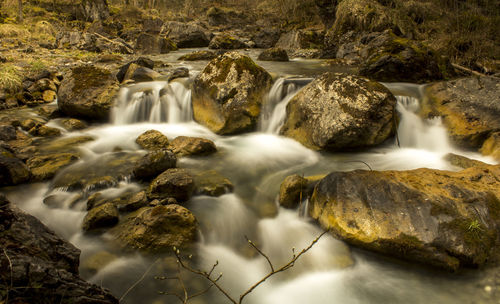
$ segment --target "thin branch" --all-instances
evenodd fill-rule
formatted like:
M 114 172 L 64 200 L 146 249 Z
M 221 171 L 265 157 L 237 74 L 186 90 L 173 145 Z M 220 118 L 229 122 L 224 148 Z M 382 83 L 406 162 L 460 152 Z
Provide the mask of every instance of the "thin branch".
M 6 251 L 5 247 L 3 250 L 3 252 L 7 259 L 9 263 L 10 273 L 10 286 L 8 291 L 7 289 L 6 300 L 5 298 L 5 303 L 8 303 L 9 293 L 11 289 L 12 291 L 13 285 L 13 269 L 12 262 Z
M 260 250 L 245 234 L 245 238 L 251 246 L 252 247 L 262 256 L 266 259 L 271 269 L 271 272 L 274 272 L 274 267 L 269 257 Z
M 160 260 L 158 258 L 156 261 L 152 263 L 146 271 L 139 280 L 134 283 L 130 288 L 128 288 L 126 292 L 120 297 L 119 302 L 120 302 L 125 298 L 127 294 L 135 288 L 138 284 L 144 280 L 147 275 L 151 270 L 154 265 Z
M 342 163 L 362 163 L 368 167 L 370 171 L 373 171 L 369 164 L 363 161 L 359 160 L 354 160 L 350 161 L 345 161 Z
M 238 303 L 242 303 L 243 299 L 256 288 L 270 277 L 276 274 L 277 273 L 284 271 L 294 266 L 295 262 L 305 253 L 313 247 L 319 240 L 322 236 L 328 232 L 329 231 L 324 231 L 324 232 L 320 234 L 317 238 L 313 240 L 309 246 L 305 248 L 297 255 L 294 254 L 291 260 L 280 268 L 274 271 L 272 271 L 252 286 L 245 292 L 240 296 L 239 301 Z
M 459 65 L 454 63 L 451 63 L 451 65 L 455 68 L 464 72 L 466 72 L 476 76 L 488 76 L 484 74 L 470 69 Z

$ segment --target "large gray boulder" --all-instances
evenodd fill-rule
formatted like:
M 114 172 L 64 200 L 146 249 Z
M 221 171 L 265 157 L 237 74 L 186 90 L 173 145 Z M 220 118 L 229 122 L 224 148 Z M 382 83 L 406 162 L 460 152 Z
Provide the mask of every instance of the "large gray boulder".
M 495 133 L 500 131 L 500 79 L 496 77 L 469 77 L 445 82 L 441 82 L 433 84 L 427 87 L 425 91 L 427 97 L 422 104 L 421 113 L 424 117 L 442 117 L 443 122 L 452 141 L 458 145 L 467 148 L 477 149 L 481 147 L 485 141 Z
M 217 134 L 234 134 L 254 130 L 261 112 L 262 102 L 271 85 L 271 76 L 262 68 L 254 63 L 250 57 L 237 52 L 229 52 L 212 60 L 195 79 L 192 98 L 194 119 L 201 124 L 207 127 Z
M 211 33 L 206 29 L 194 23 L 187 23 L 174 21 L 171 21 L 164 23 L 162 28 L 161 33 L 173 41 L 180 48 L 185 48 L 206 47 L 209 45 L 211 38 Z
M 101 304 L 113 304 L 119 302 L 108 291 L 84 281 L 78 274 L 79 260 L 80 251 L 74 246 L 60 238 L 34 217 L 23 212 L 9 204 L 4 197 L 0 194 L 0 225 L 2 229 L 0 236 L 0 241 L 3 251 L 0 255 L 0 289 L 4 300 L 7 292 L 9 303 L 41 303 L 86 304 L 94 303 Z
M 337 73 L 325 73 L 303 88 L 287 105 L 285 122 L 279 133 L 296 140 L 310 148 L 318 150 L 339 150 L 371 146 L 379 144 L 386 140 L 393 132 L 395 124 L 394 116 L 396 100 L 390 91 L 380 83 L 355 76 Z
M 333 172 L 318 183 L 310 200 L 309 210 L 311 217 L 318 220 L 320 224 L 341 239 L 356 246 L 408 260 L 450 270 L 456 270 L 462 267 L 478 267 L 498 258 L 500 211 L 500 166 L 486 166 L 467 169 L 460 172 L 452 172 L 427 169 L 420 169 L 409 171 L 371 171 Z
M 65 76 L 60 86 L 58 93 L 58 105 L 61 112 L 71 117 L 74 117 L 97 121 L 104 121 L 108 119 L 110 111 L 119 88 L 118 83 L 114 75 L 109 70 L 91 65 L 80 65 L 72 68 L 70 72 Z

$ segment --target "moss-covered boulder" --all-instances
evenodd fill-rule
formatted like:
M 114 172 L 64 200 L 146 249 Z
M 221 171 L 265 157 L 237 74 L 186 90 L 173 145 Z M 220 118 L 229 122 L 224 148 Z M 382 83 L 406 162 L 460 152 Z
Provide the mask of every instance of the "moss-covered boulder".
M 226 33 L 222 33 L 213 37 L 208 47 L 211 49 L 218 49 L 227 50 L 242 49 L 247 47 L 245 43 L 241 41 L 237 38 Z
M 86 128 L 89 126 L 84 121 L 77 119 L 72 118 L 69 118 L 61 120 L 61 123 L 64 128 L 69 131 L 81 130 Z
M 389 90 L 381 84 L 364 78 L 338 73 L 325 73 L 304 87 L 287 105 L 285 123 L 279 132 L 298 141 L 307 147 L 318 150 L 339 150 L 378 145 L 392 135 L 395 125 L 394 115 L 396 102 L 395 98 Z
M 223 176 L 218 172 L 214 170 L 205 171 L 197 172 L 193 174 L 194 184 L 194 194 L 199 195 L 205 195 L 218 197 L 224 194 L 229 193 L 233 191 L 234 187 L 230 180 Z
M 154 35 L 146 33 L 141 33 L 138 37 L 136 41 L 134 49 L 137 53 L 144 54 L 165 54 L 178 49 L 175 43 L 169 39 L 159 35 Z
M 207 139 L 196 137 L 178 136 L 170 143 L 170 147 L 175 154 L 180 157 L 185 156 L 200 156 L 212 154 L 216 152 L 217 150 L 215 143 L 212 141 Z
M 421 115 L 425 117 L 441 117 L 451 139 L 454 143 L 462 147 L 475 149 L 479 149 L 488 138 L 494 133 L 500 131 L 500 82 L 499 78 L 493 77 L 470 77 L 444 82 L 437 83 L 426 87 L 425 93 L 427 98 L 425 98 L 421 108 Z
M 212 60 L 196 78 L 194 82 L 193 95 L 192 99 L 194 119 L 201 124 L 207 127 L 217 134 L 234 134 L 254 130 L 260 115 L 263 100 L 271 85 L 271 76 L 262 68 L 254 63 L 250 57 L 236 52 L 229 52 Z
M 171 251 L 173 246 L 179 248 L 183 248 L 193 244 L 196 239 L 196 234 L 198 225 L 195 216 L 187 209 L 179 205 L 171 204 L 166 206 L 146 207 L 130 214 L 121 221 L 121 223 L 109 232 L 115 237 L 115 244 L 123 250 L 130 251 L 138 250 L 145 253 L 154 254 L 164 252 Z
M 65 76 L 60 86 L 58 93 L 58 105 L 61 112 L 71 117 L 80 118 L 97 121 L 104 121 L 108 119 L 109 115 L 115 96 L 118 91 L 118 82 L 112 73 L 106 69 L 89 65 L 83 65 L 72 68 L 70 73 Z
M 177 158 L 175 154 L 170 150 L 166 149 L 156 149 L 158 150 L 151 151 L 147 154 L 142 157 L 137 163 L 134 168 L 134 176 L 139 179 L 145 180 L 154 178 L 166 170 L 172 168 L 176 167 Z
M 456 75 L 448 59 L 443 57 L 422 43 L 418 43 L 405 38 L 398 37 L 389 30 L 378 35 L 370 35 L 374 38 L 370 40 L 359 39 L 358 46 L 362 61 L 359 74 L 378 81 L 395 82 L 408 82 L 421 83 L 444 79 Z
M 258 56 L 258 60 L 265 61 L 280 61 L 285 62 L 289 61 L 288 55 L 286 51 L 286 50 L 277 47 L 275 48 L 270 48 L 266 50 L 265 50 Z
M 191 61 L 207 60 L 211 60 L 217 57 L 217 55 L 214 51 L 206 50 L 199 50 L 201 51 L 196 51 L 182 56 L 178 58 L 178 60 Z
M 83 221 L 82 229 L 87 232 L 98 230 L 115 226 L 119 220 L 119 215 L 117 207 L 113 203 L 109 202 L 92 209 L 88 212 Z
M 500 165 L 466 169 L 460 172 L 453 172 L 425 169 L 406 171 L 371 171 L 333 172 L 318 183 L 310 200 L 309 211 L 311 216 L 319 221 L 322 227 L 331 231 L 336 236 L 353 245 L 408 260 L 450 270 L 456 270 L 462 267 L 474 267 L 481 266 L 498 256 L 500 212 Z
M 79 159 L 78 155 L 71 153 L 56 153 L 54 154 L 40 155 L 36 155 L 28 159 L 26 163 L 32 174 L 32 180 L 36 181 L 40 181 L 50 179 L 55 176 L 56 173 L 63 168 L 75 162 Z
M 193 193 L 194 187 L 194 183 L 193 178 L 187 170 L 176 168 L 177 169 L 172 168 L 167 170 L 154 179 L 149 186 L 147 196 L 151 199 L 161 199 L 171 197 L 181 202 L 187 201 Z
M 169 145 L 169 141 L 167 137 L 167 136 L 156 130 L 148 130 L 140 135 L 136 140 L 135 142 L 142 148 L 146 150 L 151 150 L 164 149 L 168 147 Z
M 208 30 L 195 23 L 187 23 L 175 21 L 167 21 L 163 26 L 161 32 L 163 34 L 170 39 L 180 48 L 184 48 L 207 47 L 210 42 L 211 34 Z

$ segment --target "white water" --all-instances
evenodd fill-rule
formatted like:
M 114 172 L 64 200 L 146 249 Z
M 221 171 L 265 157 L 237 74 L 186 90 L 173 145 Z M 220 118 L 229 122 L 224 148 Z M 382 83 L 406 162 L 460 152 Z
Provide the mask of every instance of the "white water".
M 391 143 L 365 152 L 344 154 L 322 154 L 309 150 L 293 140 L 275 135 L 283 122 L 286 105 L 296 91 L 292 86 L 285 87 L 283 78 L 274 84 L 261 120 L 261 132 L 229 137 L 218 136 L 192 121 L 189 90 L 180 83 L 153 82 L 136 85 L 121 90 L 117 106 L 113 111 L 113 123 L 96 127 L 67 135 L 92 135 L 96 140 L 82 145 L 85 152 L 82 162 L 88 166 L 96 159 L 112 154 L 117 148 L 134 153 L 141 153 L 134 139 L 146 130 L 157 129 L 172 139 L 179 135 L 204 137 L 214 141 L 220 151 L 212 157 L 187 159 L 179 160 L 179 166 L 200 169 L 216 169 L 235 183 L 235 193 L 216 198 L 200 196 L 194 198 L 186 205 L 198 217 L 202 236 L 196 255 L 199 259 L 198 267 L 207 270 L 218 260 L 217 273 L 222 272 L 221 284 L 235 298 L 269 272 L 269 266 L 264 258 L 256 254 L 246 243 L 244 236 L 248 236 L 266 253 L 276 266 L 280 266 L 292 257 L 292 248 L 299 252 L 321 233 L 320 229 L 297 211 L 286 210 L 276 206 L 274 201 L 280 182 L 289 174 L 325 174 L 333 170 L 367 169 L 363 161 L 376 170 L 392 169 L 400 170 L 424 167 L 453 170 L 452 166 L 442 159 L 443 155 L 452 152 L 483 159 L 476 154 L 465 153 L 453 147 L 448 141 L 445 130 L 439 121 L 423 121 L 415 114 L 418 108 L 418 99 L 398 96 L 398 111 L 401 117 L 398 133 L 401 148 Z M 476 292 L 472 284 L 457 281 L 452 277 L 423 272 L 408 266 L 399 266 L 362 253 L 351 252 L 345 244 L 326 234 L 292 269 L 271 278 L 249 295 L 247 303 L 301 303 L 457 303 L 468 299 L 469 292 Z M 50 190 L 49 184 L 37 184 L 8 192 L 9 198 L 79 247 L 82 251 L 82 263 L 93 254 L 102 250 L 113 250 L 107 247 L 106 237 L 92 237 L 81 234 L 80 226 L 85 213 L 85 198 L 73 205 L 67 202 L 79 193 L 69 193 L 61 198 L 61 208 L 50 209 L 40 201 L 59 190 Z M 140 278 L 153 261 L 138 255 L 122 255 L 90 278 L 92 282 L 111 288 L 118 297 Z M 123 303 L 139 303 L 175 301 L 171 298 L 155 296 L 157 291 L 170 285 L 150 279 L 154 275 L 164 275 L 167 267 L 160 263 L 140 287 L 129 294 Z M 113 188 L 102 191 L 104 195 L 112 197 L 122 192 L 141 188 L 137 183 L 122 182 Z M 227 303 L 220 293 L 214 291 L 200 298 L 197 303 Z M 203 279 L 187 276 L 188 287 L 195 289 L 203 285 Z

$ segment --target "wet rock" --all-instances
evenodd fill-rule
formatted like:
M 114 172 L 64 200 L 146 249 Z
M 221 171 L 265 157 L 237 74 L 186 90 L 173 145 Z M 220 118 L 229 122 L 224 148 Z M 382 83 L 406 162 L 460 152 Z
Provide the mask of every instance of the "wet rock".
M 484 142 L 480 150 L 480 151 L 483 155 L 487 155 L 491 156 L 497 160 L 498 161 L 500 161 L 500 132 L 496 132 L 489 136 L 489 138 L 485 141 Z
M 455 74 L 451 65 L 448 60 L 432 50 L 426 45 L 396 36 L 391 31 L 386 31 L 372 39 L 364 45 L 360 46 L 363 59 L 363 63 L 359 71 L 360 75 L 365 76 L 378 81 L 394 82 L 401 81 L 419 83 L 434 81 L 453 76 Z
M 16 157 L 10 147 L 6 147 L 2 146 L 0 149 L 0 185 L 4 186 L 21 184 L 26 182 L 31 178 L 31 174 L 27 166 L 21 160 Z
M 115 97 L 118 90 L 118 84 L 115 78 L 109 70 L 93 66 L 85 66 L 83 65 L 72 68 L 70 73 L 64 78 L 58 92 L 58 104 L 60 111 L 71 117 L 100 121 L 107 120 Z
M 261 109 L 262 101 L 271 86 L 271 76 L 262 68 L 254 63 L 248 56 L 235 52 L 229 52 L 212 60 L 195 79 L 192 98 L 194 119 L 217 134 L 235 134 L 250 131 L 256 128 Z
M 193 244 L 196 239 L 197 222 L 193 214 L 187 209 L 181 206 L 173 205 L 150 207 L 143 208 L 129 215 L 116 227 L 110 231 L 115 238 L 117 246 L 124 250 L 134 251 L 137 250 L 147 253 L 154 254 L 164 252 L 171 251 L 173 246 L 179 248 L 183 248 Z
M 60 192 L 55 193 L 48 196 L 43 199 L 43 204 L 50 208 L 64 209 L 70 207 L 68 208 L 73 208 L 82 198 L 82 194 L 78 193 Z
M 444 156 L 444 159 L 454 166 L 464 169 L 473 168 L 477 168 L 489 165 L 485 163 L 477 160 L 470 159 L 461 155 L 459 155 L 452 153 L 448 153 L 448 154 Z
M 389 90 L 379 83 L 362 78 L 338 73 L 325 73 L 306 86 L 291 100 L 287 106 L 285 122 L 279 133 L 297 140 L 304 145 L 313 149 L 338 150 L 377 145 L 386 140 L 393 132 L 395 123 L 394 118 L 396 99 Z
M 47 119 L 53 119 L 57 118 L 61 116 L 61 114 L 59 110 L 57 105 L 52 105 L 48 104 L 50 105 L 45 105 L 38 108 L 38 114 Z
M 129 212 L 137 210 L 144 207 L 148 206 L 149 202 L 145 191 L 141 191 L 131 195 L 125 200 L 119 203 L 117 207 L 118 207 L 119 211 Z
M 422 104 L 421 109 L 422 116 L 429 117 L 440 116 L 447 129 L 448 134 L 454 143 L 462 147 L 475 149 L 479 149 L 487 138 L 494 133 L 500 131 L 500 83 L 499 78 L 493 77 L 472 77 L 433 84 L 427 87 L 425 91 L 427 97 Z
M 278 48 L 271 48 L 264 51 L 258 56 L 258 60 L 267 61 L 285 61 L 283 62 L 289 61 L 288 55 L 286 51 L 284 49 Z
M 181 68 L 177 68 L 173 71 L 172 71 L 168 77 L 168 80 L 169 82 L 175 79 L 180 78 L 184 78 L 189 77 L 189 69 L 184 67 L 179 67 Z
M 279 196 L 278 200 L 280 205 L 285 208 L 294 209 L 298 207 L 302 200 L 307 197 L 307 191 L 308 181 L 300 175 L 295 174 L 287 177 L 285 179 L 280 186 Z
M 164 24 L 161 33 L 170 39 L 180 48 L 187 48 L 206 47 L 210 44 L 211 33 L 208 32 L 208 30 L 194 23 L 186 23 L 174 21 L 169 21 Z
M 196 173 L 193 175 L 195 187 L 194 193 L 197 195 L 205 195 L 217 197 L 231 192 L 233 191 L 234 187 L 230 180 L 223 176 L 218 172 L 214 170 L 209 170 Z
M 118 256 L 115 255 L 106 251 L 99 251 L 83 261 L 80 267 L 80 272 L 84 275 L 89 277 L 95 275 L 99 271 L 112 262 L 118 259 Z
M 56 128 L 48 127 L 44 125 L 37 123 L 34 127 L 29 130 L 28 133 L 33 136 L 50 137 L 56 137 L 61 135 L 61 130 Z
M 32 174 L 32 180 L 36 181 L 40 181 L 50 179 L 55 176 L 56 173 L 63 168 L 73 163 L 79 159 L 78 155 L 70 153 L 58 153 L 56 154 L 40 155 L 29 158 L 26 163 L 28 167 Z
M 141 54 L 165 54 L 178 49 L 175 43 L 168 39 L 158 35 L 153 35 L 145 33 L 142 33 L 137 39 L 135 46 L 135 51 Z
M 0 140 L 2 141 L 6 141 L 15 140 L 17 137 L 16 128 L 10 125 L 0 125 Z
M 154 179 L 149 186 L 147 196 L 151 199 L 159 199 L 168 197 L 172 197 L 176 199 L 181 202 L 187 201 L 191 196 L 193 192 L 194 188 L 194 182 L 192 177 L 187 170 L 178 168 L 176 169 L 169 169 L 164 172 Z
M 209 60 L 213 59 L 217 57 L 217 55 L 215 52 L 208 50 L 199 50 L 201 51 L 196 51 L 182 56 L 178 58 L 178 60 L 193 61 L 205 60 Z
M 171 168 L 175 168 L 177 160 L 176 156 L 171 150 L 163 149 L 157 149 L 150 152 L 138 161 L 134 169 L 134 176 L 139 179 L 146 180 L 153 178 L 157 176 L 166 170 Z
M 442 171 L 429 169 L 420 169 L 409 171 L 371 171 L 333 172 L 319 182 L 310 200 L 309 212 L 312 217 L 318 220 L 322 227 L 330 230 L 336 236 L 353 245 L 412 261 L 450 270 L 456 270 L 461 267 L 476 267 L 484 265 L 488 260 L 494 258 L 498 245 L 500 211 L 500 166 L 489 166 L 478 168 L 472 168 L 457 172 Z
M 109 292 L 95 285 L 86 282 L 79 277 L 78 272 L 80 250 L 57 236 L 35 218 L 8 204 L 5 199 L 1 199 L 2 203 L 0 210 L 0 225 L 2 229 L 0 240 L 4 251 L 0 258 L 0 290 L 9 292 L 8 297 L 10 303 L 41 303 L 84 304 L 89 303 L 110 304 L 119 302 Z
M 156 130 L 148 130 L 142 134 L 136 139 L 136 143 L 142 148 L 146 150 L 151 150 L 164 149 L 168 147 L 169 146 L 169 142 L 167 137 L 160 132 Z
M 69 152 L 77 154 L 79 153 L 78 146 L 83 144 L 94 140 L 94 138 L 90 136 L 74 136 L 72 137 L 64 137 L 51 139 L 47 139 L 50 141 L 44 143 L 43 145 L 39 147 L 41 153 L 47 154 L 56 153 Z
M 87 128 L 88 125 L 84 122 L 80 120 L 72 118 L 68 118 L 70 119 L 63 119 L 61 122 L 61 123 L 66 130 L 70 131 L 81 130 Z
M 219 34 L 213 37 L 208 47 L 211 49 L 218 49 L 227 50 L 242 49 L 247 47 L 244 43 L 237 38 L 225 33 L 221 34 Z
M 280 30 L 273 28 L 263 28 L 256 33 L 252 36 L 252 40 L 255 44 L 256 49 L 257 48 L 262 48 L 266 49 L 269 48 L 274 47 L 280 38 Z
M 151 69 L 153 69 L 155 65 L 154 61 L 146 57 L 139 57 L 139 58 L 130 62 L 129 62 L 121 67 L 116 75 L 117 80 L 121 83 L 125 80 L 125 76 L 127 73 L 131 65 L 134 64 L 138 66 L 145 67 Z
M 42 94 L 42 98 L 44 102 L 48 103 L 53 102 L 56 98 L 57 94 L 56 91 L 52 90 L 45 90 Z
M 130 79 L 136 82 L 144 82 L 153 81 L 162 76 L 161 75 L 161 74 L 151 69 L 146 67 L 142 67 L 135 64 L 131 64 L 124 78 L 124 82 L 125 81 Z
M 117 207 L 112 203 L 106 203 L 94 208 L 89 211 L 83 220 L 82 229 L 87 232 L 115 226 L 119 220 L 119 215 Z
M 180 157 L 185 156 L 191 156 L 208 155 L 216 152 L 217 149 L 214 143 L 210 140 L 202 138 L 194 137 L 178 136 L 170 143 L 170 147 L 175 154 Z

